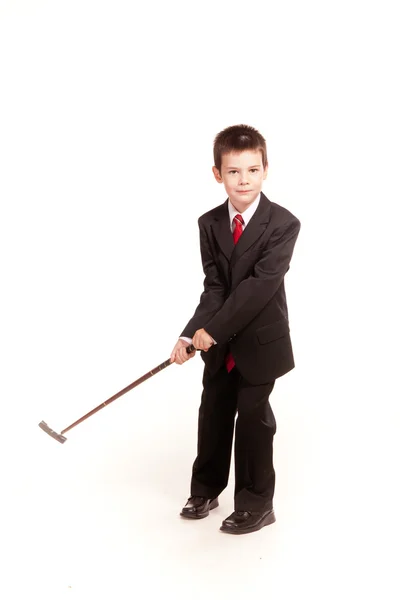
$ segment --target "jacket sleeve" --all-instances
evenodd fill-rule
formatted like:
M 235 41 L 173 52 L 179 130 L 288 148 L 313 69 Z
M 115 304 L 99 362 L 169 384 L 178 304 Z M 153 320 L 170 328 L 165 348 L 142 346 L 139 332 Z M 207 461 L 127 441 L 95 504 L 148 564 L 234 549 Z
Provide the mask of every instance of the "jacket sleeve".
M 223 305 L 227 296 L 227 289 L 222 281 L 216 264 L 213 257 L 206 229 L 199 218 L 200 247 L 203 270 L 205 276 L 204 281 L 204 290 L 201 295 L 199 303 L 194 314 L 182 332 L 180 336 L 192 338 L 194 334 L 199 328 L 203 328 L 208 321 L 218 312 Z
M 219 343 L 223 344 L 230 340 L 232 336 L 248 325 L 269 302 L 282 283 L 285 275 L 288 270 L 293 251 L 300 229 L 300 221 L 294 217 L 290 221 L 276 228 L 269 240 L 261 256 L 254 267 L 254 274 L 241 282 L 229 296 L 219 310 L 206 322 L 202 325 L 208 333 Z

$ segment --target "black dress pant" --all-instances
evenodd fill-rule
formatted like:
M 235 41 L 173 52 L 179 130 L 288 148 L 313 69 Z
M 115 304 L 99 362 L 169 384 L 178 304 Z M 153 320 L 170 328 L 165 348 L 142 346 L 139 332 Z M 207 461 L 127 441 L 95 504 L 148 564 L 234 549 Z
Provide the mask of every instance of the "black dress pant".
M 276 431 L 276 424 L 269 400 L 275 381 L 255 386 L 247 382 L 239 373 L 235 366 L 229 374 L 224 366 L 212 377 L 205 367 L 203 378 L 203 391 L 199 411 L 197 456 L 193 465 L 191 485 L 191 495 L 212 498 L 218 496 L 227 485 L 230 467 L 233 436 L 235 431 L 234 459 L 235 465 L 235 487 L 234 496 L 235 510 L 240 511 L 262 512 L 272 507 L 275 484 L 275 472 L 273 466 L 273 437 Z

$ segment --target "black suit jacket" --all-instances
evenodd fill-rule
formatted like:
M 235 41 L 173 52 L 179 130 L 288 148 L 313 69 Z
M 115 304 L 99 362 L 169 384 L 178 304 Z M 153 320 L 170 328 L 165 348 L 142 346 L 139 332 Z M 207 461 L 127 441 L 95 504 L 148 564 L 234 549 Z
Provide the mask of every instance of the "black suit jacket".
M 300 221 L 286 209 L 271 201 L 261 192 L 260 203 L 235 247 L 229 221 L 228 201 L 201 216 L 198 221 L 200 232 L 200 246 L 204 275 L 204 289 L 195 313 L 182 332 L 181 336 L 192 337 L 197 329 L 203 328 L 213 337 L 217 344 L 201 355 L 211 375 L 221 367 L 228 349 L 232 352 L 237 368 L 244 378 L 254 385 L 265 383 L 283 375 L 295 366 L 290 336 L 287 305 L 284 284 L 284 276 L 288 270 L 294 247 L 300 228 Z

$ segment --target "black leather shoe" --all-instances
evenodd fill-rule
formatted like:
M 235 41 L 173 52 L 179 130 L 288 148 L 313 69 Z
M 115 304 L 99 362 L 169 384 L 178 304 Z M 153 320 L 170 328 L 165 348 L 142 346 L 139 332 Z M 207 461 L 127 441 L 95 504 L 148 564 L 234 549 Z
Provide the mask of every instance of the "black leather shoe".
M 220 530 L 227 533 L 238 534 L 243 534 L 256 531 L 267 525 L 273 524 L 276 520 L 274 510 L 271 509 L 266 512 L 257 514 L 244 511 L 235 511 L 226 519 L 223 522 Z
M 218 498 L 213 499 L 209 499 L 202 497 L 195 496 L 191 496 L 188 500 L 186 504 L 182 509 L 180 514 L 182 517 L 194 519 L 199 519 L 207 517 L 209 515 L 209 511 L 219 506 Z

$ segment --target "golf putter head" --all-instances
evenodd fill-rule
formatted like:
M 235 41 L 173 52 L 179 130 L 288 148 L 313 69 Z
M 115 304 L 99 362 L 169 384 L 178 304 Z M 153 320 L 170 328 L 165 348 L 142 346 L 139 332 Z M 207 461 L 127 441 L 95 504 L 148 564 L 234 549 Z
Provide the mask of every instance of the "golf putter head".
M 60 434 L 59 434 L 53 430 L 43 421 L 39 422 L 39 427 L 49 435 L 58 441 L 63 444 L 67 439 L 66 437 Z

